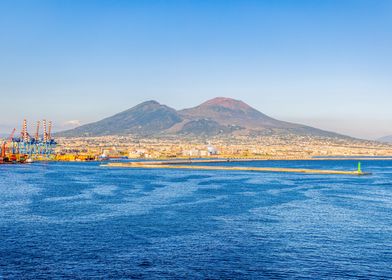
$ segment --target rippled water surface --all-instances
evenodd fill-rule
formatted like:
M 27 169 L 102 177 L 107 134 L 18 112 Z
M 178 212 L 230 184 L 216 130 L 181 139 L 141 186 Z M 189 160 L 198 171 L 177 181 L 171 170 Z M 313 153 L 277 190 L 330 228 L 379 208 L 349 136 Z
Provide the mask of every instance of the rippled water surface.
M 392 161 L 366 161 L 361 164 L 365 170 L 373 172 L 372 176 L 364 177 L 271 173 L 181 170 L 112 169 L 100 167 L 98 163 L 59 163 L 20 165 L 0 165 L 0 279 L 25 278 L 143 278 L 155 279 L 160 278 L 239 278 L 294 278 L 325 279 L 359 277 L 384 279 L 392 276 Z M 340 169 L 355 169 L 357 163 L 352 161 L 276 162 L 228 163 L 228 165 Z

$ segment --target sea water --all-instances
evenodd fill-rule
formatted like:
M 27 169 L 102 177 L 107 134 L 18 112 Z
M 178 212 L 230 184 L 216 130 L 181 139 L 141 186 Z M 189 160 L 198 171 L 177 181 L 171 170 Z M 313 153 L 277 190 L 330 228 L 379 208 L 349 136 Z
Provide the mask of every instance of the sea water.
M 374 175 L 361 177 L 341 175 L 319 175 L 284 173 L 260 173 L 256 172 L 110 168 L 100 167 L 98 163 L 38 163 L 22 165 L 0 165 L 0 279 L 96 278 L 117 279 L 143 278 L 150 279 L 207 279 L 227 278 L 236 279 L 277 278 L 339 279 L 364 278 L 384 279 L 392 276 L 392 161 L 370 160 L 362 162 L 362 169 Z M 248 166 L 356 170 L 357 161 L 281 161 L 226 163 L 231 166 Z

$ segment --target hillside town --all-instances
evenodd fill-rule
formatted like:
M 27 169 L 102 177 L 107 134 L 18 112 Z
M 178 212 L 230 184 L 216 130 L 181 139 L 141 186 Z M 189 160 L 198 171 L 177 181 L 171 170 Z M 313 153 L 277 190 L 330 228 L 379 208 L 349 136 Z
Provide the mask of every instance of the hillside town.
M 75 138 L 59 138 L 56 154 L 75 154 L 110 157 L 114 158 L 121 157 L 147 159 L 172 158 L 189 158 L 212 157 L 237 158 L 274 159 L 308 159 L 318 157 L 346 157 L 350 156 L 363 157 L 392 157 L 392 145 L 373 141 L 358 140 L 350 138 L 328 138 L 304 136 L 287 135 L 285 136 L 265 136 L 252 138 L 248 137 L 214 138 L 209 139 L 201 138 L 186 139 L 180 138 L 144 138 L 128 136 L 79 137 Z

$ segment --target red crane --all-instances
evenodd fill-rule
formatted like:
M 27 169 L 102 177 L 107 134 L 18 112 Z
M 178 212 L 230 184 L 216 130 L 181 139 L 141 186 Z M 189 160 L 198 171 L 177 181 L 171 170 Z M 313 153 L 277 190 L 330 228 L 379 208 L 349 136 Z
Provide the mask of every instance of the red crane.
M 6 153 L 6 151 L 7 143 L 12 141 L 13 138 L 16 130 L 15 127 L 12 132 L 7 141 L 4 141 L 2 145 L 1 154 L 1 156 L 4 160 Z
M 49 121 L 48 135 L 48 139 L 50 142 L 51 138 L 51 134 L 52 126 L 52 121 Z

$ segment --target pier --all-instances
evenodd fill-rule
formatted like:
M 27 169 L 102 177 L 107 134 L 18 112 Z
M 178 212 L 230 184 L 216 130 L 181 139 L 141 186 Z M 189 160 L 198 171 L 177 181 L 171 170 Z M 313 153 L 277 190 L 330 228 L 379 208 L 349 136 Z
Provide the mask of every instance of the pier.
M 186 170 L 190 169 L 195 170 L 202 170 L 225 171 L 239 171 L 262 172 L 298 173 L 313 174 L 326 175 L 352 175 L 359 176 L 370 175 L 372 173 L 364 172 L 360 169 L 351 171 L 337 170 L 304 169 L 296 168 L 288 168 L 266 167 L 253 167 L 235 166 L 201 165 L 192 165 L 195 163 L 216 163 L 229 162 L 230 160 L 225 160 L 185 160 L 163 161 L 153 161 L 135 162 L 119 163 L 121 162 L 114 163 L 110 163 L 100 166 L 109 167 L 132 168 L 168 169 L 181 169 Z M 237 160 L 235 161 L 230 161 L 231 162 L 238 162 Z M 245 161 L 244 159 L 239 161 Z

